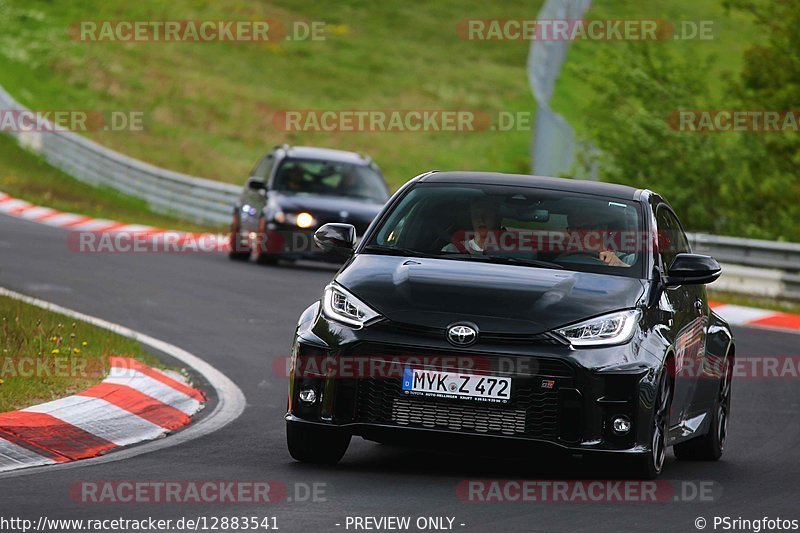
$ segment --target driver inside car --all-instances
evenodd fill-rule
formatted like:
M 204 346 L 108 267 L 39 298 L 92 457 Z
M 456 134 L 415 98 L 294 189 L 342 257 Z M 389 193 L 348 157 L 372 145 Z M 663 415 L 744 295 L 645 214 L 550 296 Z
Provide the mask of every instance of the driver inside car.
M 303 192 L 304 188 L 304 171 L 302 167 L 297 164 L 288 171 L 286 181 L 286 190 L 293 192 Z

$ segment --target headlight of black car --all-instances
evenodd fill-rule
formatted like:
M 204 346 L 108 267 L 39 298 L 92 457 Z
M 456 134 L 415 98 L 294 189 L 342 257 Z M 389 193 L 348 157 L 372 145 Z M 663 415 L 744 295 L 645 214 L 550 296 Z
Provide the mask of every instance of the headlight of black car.
M 602 346 L 626 343 L 632 338 L 642 311 L 635 309 L 612 313 L 591 319 L 556 330 L 556 332 L 567 338 L 573 346 L 582 347 Z
M 329 318 L 354 328 L 359 329 L 370 322 L 380 317 L 379 313 L 357 298 L 342 287 L 336 284 L 331 284 L 326 287 L 322 303 L 323 313 Z

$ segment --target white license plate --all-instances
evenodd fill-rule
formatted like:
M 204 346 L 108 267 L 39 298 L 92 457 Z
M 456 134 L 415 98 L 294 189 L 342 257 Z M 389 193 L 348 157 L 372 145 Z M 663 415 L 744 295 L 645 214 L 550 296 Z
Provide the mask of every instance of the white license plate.
M 444 372 L 409 368 L 405 368 L 402 383 L 402 389 L 405 394 L 452 398 L 458 398 L 494 402 L 507 402 L 511 396 L 511 378 L 455 372 Z

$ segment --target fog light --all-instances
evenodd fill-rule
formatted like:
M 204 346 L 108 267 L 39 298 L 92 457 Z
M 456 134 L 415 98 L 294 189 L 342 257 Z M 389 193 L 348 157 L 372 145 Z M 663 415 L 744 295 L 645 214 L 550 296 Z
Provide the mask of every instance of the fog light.
M 300 401 L 309 404 L 313 404 L 316 400 L 316 392 L 312 389 L 304 389 L 300 391 L 299 396 Z
M 631 423 L 627 416 L 615 416 L 612 421 L 612 426 L 613 432 L 617 435 L 625 435 L 630 431 L 631 427 Z

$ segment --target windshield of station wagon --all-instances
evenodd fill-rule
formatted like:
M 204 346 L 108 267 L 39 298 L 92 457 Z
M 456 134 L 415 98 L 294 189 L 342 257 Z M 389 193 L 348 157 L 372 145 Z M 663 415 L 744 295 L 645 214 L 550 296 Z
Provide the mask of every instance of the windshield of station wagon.
M 642 230 L 641 208 L 636 202 L 590 195 L 525 187 L 463 184 L 426 184 L 422 183 L 407 192 L 374 234 L 364 251 L 368 253 L 383 253 L 469 261 L 490 262 L 637 277 L 642 277 L 649 242 Z
M 389 194 L 383 179 L 375 170 L 368 166 L 339 162 L 287 158 L 280 167 L 275 178 L 275 189 L 282 192 L 292 194 L 307 194 L 348 197 L 361 199 L 377 203 L 383 203 L 388 199 Z

